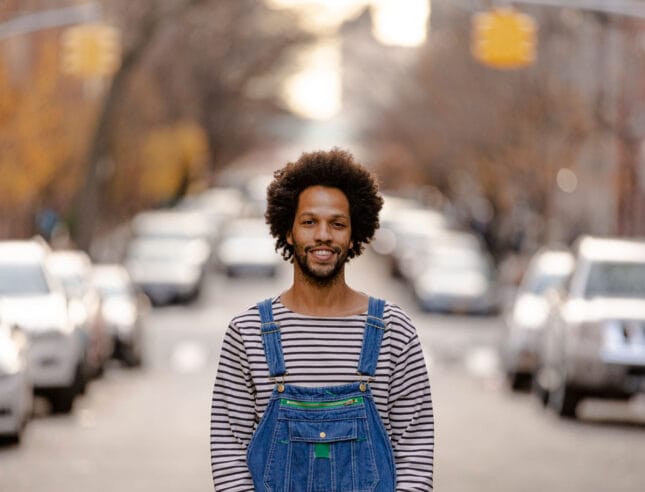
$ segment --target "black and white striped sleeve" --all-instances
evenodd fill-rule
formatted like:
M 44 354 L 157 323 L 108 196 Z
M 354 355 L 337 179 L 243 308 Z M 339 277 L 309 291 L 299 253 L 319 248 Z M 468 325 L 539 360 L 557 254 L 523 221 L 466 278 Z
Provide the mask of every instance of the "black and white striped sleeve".
M 429 380 L 423 352 L 416 331 L 413 331 L 397 358 L 390 385 L 390 391 L 388 399 L 388 411 L 391 428 L 391 439 L 394 452 L 397 474 L 397 491 L 428 491 L 433 489 L 434 417 Z M 412 326 L 405 315 L 401 321 Z
M 248 492 L 253 490 L 252 479 L 247 466 L 246 451 L 254 430 L 255 422 L 255 396 L 246 352 L 242 337 L 236 325 L 232 322 L 227 331 L 223 341 L 217 374 L 213 390 L 211 409 L 210 438 L 211 464 L 214 487 L 217 492 Z

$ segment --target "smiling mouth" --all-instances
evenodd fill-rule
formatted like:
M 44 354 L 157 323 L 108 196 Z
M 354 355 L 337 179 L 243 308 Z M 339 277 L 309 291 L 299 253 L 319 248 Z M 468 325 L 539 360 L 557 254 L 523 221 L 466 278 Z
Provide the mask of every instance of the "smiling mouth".
M 306 252 L 312 255 L 316 260 L 323 261 L 327 261 L 333 257 L 334 255 L 339 253 L 338 249 L 332 248 L 322 248 L 311 247 L 307 248 Z

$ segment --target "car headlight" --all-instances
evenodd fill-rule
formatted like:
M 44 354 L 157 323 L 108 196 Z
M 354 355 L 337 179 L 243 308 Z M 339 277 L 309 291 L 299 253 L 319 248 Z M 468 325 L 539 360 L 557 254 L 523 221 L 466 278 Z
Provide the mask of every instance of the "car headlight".
M 17 374 L 20 370 L 20 358 L 17 350 L 11 345 L 4 345 L 0 344 L 0 375 L 4 376 Z
M 543 325 L 546 321 L 549 313 L 548 306 L 544 300 L 534 297 L 520 297 L 514 306 L 513 311 L 513 318 L 516 324 L 527 329 L 536 329 Z
M 112 301 L 108 300 L 103 305 L 103 315 L 108 321 L 116 325 L 133 325 L 136 321 L 137 313 L 136 309 L 132 303 L 128 302 L 114 300 Z

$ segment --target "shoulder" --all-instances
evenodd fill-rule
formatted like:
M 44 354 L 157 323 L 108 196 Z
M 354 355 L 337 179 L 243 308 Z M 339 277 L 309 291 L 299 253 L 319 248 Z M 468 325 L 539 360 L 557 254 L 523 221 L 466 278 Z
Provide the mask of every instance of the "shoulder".
M 251 324 L 257 325 L 259 322 L 259 310 L 257 305 L 253 305 L 238 313 L 233 316 L 230 322 L 231 325 L 239 327 L 244 326 Z
M 400 337 L 408 340 L 412 338 L 416 335 L 416 329 L 409 315 L 399 306 L 386 300 L 384 311 L 384 320 L 388 329 Z
M 277 313 L 276 309 L 278 305 L 277 298 L 274 297 L 262 300 L 257 303 L 250 306 L 234 315 L 231 319 L 230 326 L 237 329 L 239 331 L 249 330 L 250 328 L 258 330 L 260 323 L 260 313 L 258 304 L 267 300 L 271 300 L 274 313 L 274 317 Z

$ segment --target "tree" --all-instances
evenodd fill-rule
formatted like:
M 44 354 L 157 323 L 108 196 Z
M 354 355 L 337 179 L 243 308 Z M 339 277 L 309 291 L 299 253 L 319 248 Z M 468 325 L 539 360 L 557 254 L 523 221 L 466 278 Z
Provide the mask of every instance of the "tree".
M 110 169 L 134 163 L 140 155 L 139 150 L 115 163 L 115 149 L 134 149 L 129 145 L 118 144 L 118 140 L 126 137 L 119 127 L 133 127 L 128 120 L 133 115 L 143 133 L 136 134 L 140 141 L 146 141 L 145 125 L 169 126 L 178 121 L 199 122 L 207 138 L 211 166 L 223 166 L 250 144 L 258 134 L 265 115 L 281 110 L 274 102 L 271 74 L 281 63 L 291 47 L 303 37 L 284 14 L 269 11 L 262 3 L 250 0 L 185 0 L 181 2 L 105 2 L 124 32 L 124 48 L 121 66 L 114 76 L 105 96 L 88 153 L 85 180 L 78 193 L 77 220 L 74 236 L 79 247 L 88 249 L 92 241 L 105 188 L 108 184 L 101 176 L 117 176 L 118 172 L 103 173 L 102 165 Z M 136 114 L 145 110 L 135 96 L 151 90 L 161 98 L 162 107 L 157 107 L 154 123 Z M 252 84 L 268 86 L 268 90 L 259 97 L 251 92 Z M 135 84 L 143 81 L 147 83 L 146 88 Z M 149 101 L 147 93 L 142 100 Z
M 571 65 L 571 53 L 576 37 L 558 17 L 546 13 L 540 17 L 540 49 L 538 63 L 527 69 L 516 71 L 498 71 L 476 64 L 469 51 L 470 15 L 456 9 L 443 11 L 414 72 L 406 83 L 407 89 L 399 92 L 395 103 L 383 109 L 372 134 L 376 140 L 406 149 L 405 159 L 423 171 L 428 183 L 438 187 L 453 203 L 465 225 L 473 225 L 484 234 L 493 252 L 500 255 L 509 247 L 519 247 L 515 233 L 521 227 L 523 233 L 536 234 L 535 241 L 543 243 L 548 233 L 545 223 L 551 213 L 550 207 L 558 168 L 576 163 L 578 153 L 594 129 L 593 94 L 580 89 L 576 82 L 576 67 Z M 480 217 L 478 213 L 487 208 L 491 211 Z M 526 212 L 517 216 L 518 207 Z M 517 220 L 530 220 L 531 224 Z

